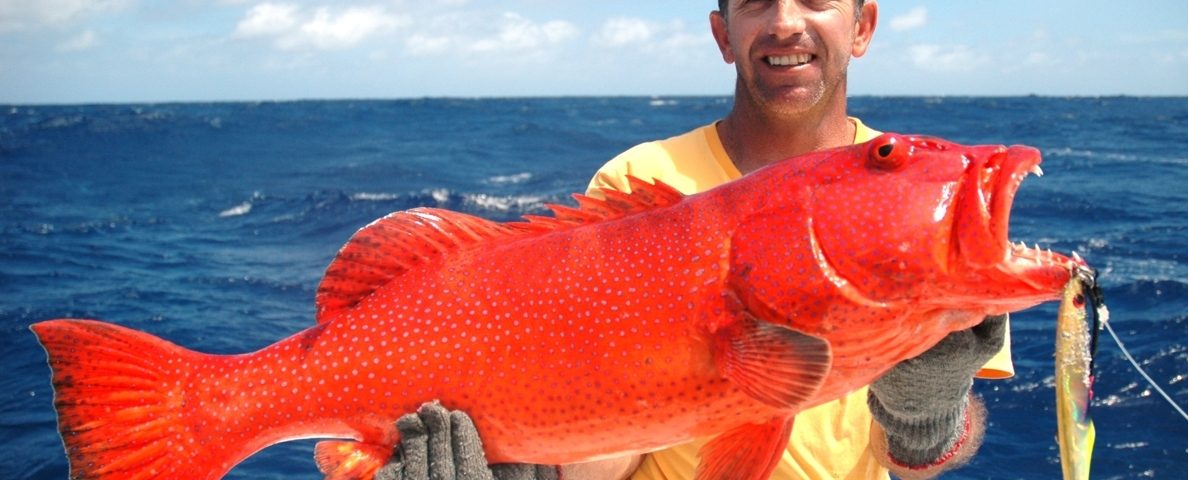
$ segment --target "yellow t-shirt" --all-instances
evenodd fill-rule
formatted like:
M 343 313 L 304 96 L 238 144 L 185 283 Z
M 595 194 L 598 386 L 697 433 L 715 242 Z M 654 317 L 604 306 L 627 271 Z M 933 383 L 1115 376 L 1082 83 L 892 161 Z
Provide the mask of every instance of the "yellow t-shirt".
M 773 479 L 864 479 L 889 478 L 888 472 L 876 460 L 869 448 L 870 415 L 866 402 L 867 391 L 864 387 L 844 397 L 801 412 L 796 416 L 790 441 L 773 475 Z M 617 156 L 602 167 L 591 180 L 588 191 L 603 187 L 629 192 L 627 174 L 645 180 L 658 179 L 686 194 L 699 193 L 742 176 L 725 151 L 714 123 L 672 138 L 640 144 Z M 698 461 L 697 451 L 708 438 L 646 455 L 632 480 L 683 480 L 692 478 Z M 1013 375 L 1008 334 L 1003 349 L 977 374 L 983 378 L 1006 378 Z M 863 143 L 881 134 L 854 118 L 850 118 L 857 128 L 854 143 Z

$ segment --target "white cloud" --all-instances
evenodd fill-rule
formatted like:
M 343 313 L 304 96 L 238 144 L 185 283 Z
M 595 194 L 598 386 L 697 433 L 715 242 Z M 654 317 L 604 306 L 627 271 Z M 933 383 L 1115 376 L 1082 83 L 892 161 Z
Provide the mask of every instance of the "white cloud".
M 669 34 L 661 43 L 667 54 L 679 54 L 682 52 L 697 51 L 710 54 L 710 58 L 716 58 L 716 48 L 709 34 L 701 35 L 688 33 L 681 28 Z
M 446 37 L 433 37 L 420 34 L 412 34 L 406 41 L 406 48 L 409 53 L 418 56 L 439 54 L 448 50 L 450 43 L 450 39 Z
M 908 50 L 908 55 L 912 63 L 922 70 L 934 72 L 967 72 L 976 69 L 989 62 L 989 59 L 964 45 L 943 46 L 931 44 L 918 44 L 911 46 Z
M 252 7 L 237 25 L 233 35 L 241 37 L 269 36 L 285 33 L 293 29 L 298 23 L 296 16 L 299 7 L 289 4 L 280 4 L 264 3 Z
M 98 44 L 98 38 L 96 34 L 93 30 L 87 30 L 58 45 L 57 50 L 66 52 L 73 51 L 80 51 L 90 49 Z
M 574 25 L 565 21 L 550 21 L 542 23 L 535 23 L 517 14 L 507 12 L 503 17 L 503 22 L 498 33 L 494 37 L 482 38 L 472 44 L 469 48 L 473 52 L 513 51 L 525 49 L 534 49 L 563 42 L 576 36 L 578 31 Z
M 62 26 L 76 22 L 86 17 L 101 13 L 122 10 L 129 4 L 129 0 L 0 0 L 0 32 Z
M 677 64 L 716 65 L 716 49 L 708 32 L 690 33 L 684 21 L 655 22 L 636 18 L 620 17 L 605 20 L 591 39 L 593 46 L 617 49 L 611 55 L 620 55 L 627 51 L 644 55 L 654 61 L 658 59 L 669 64 Z
M 923 27 L 927 22 L 927 9 L 922 6 L 913 8 L 913 9 L 903 14 L 891 18 L 889 22 L 890 28 L 895 31 L 904 31 Z
M 252 7 L 238 23 L 232 36 L 242 38 L 264 37 L 274 38 L 276 47 L 287 50 L 311 46 L 317 49 L 327 50 L 353 47 L 371 36 L 398 28 L 409 23 L 407 18 L 388 13 L 384 8 L 376 6 L 348 8 L 340 11 L 334 11 L 327 7 L 318 7 L 309 12 L 294 4 L 263 3 Z
M 645 43 L 651 40 L 657 28 L 652 23 L 636 18 L 625 18 L 621 17 L 610 19 L 604 22 L 599 30 L 595 35 L 593 39 L 596 44 L 613 47 L 621 47 Z
M 299 35 L 282 40 L 281 47 L 298 47 L 304 44 L 310 44 L 321 49 L 345 48 L 353 46 L 372 34 L 401 26 L 406 23 L 404 19 L 388 14 L 380 7 L 351 8 L 337 15 L 332 14 L 326 7 L 316 9 L 312 19 L 300 26 Z
M 487 54 L 505 52 L 513 52 L 522 58 L 538 55 L 578 36 L 580 32 L 575 25 L 567 21 L 556 20 L 536 22 L 514 13 L 505 13 L 499 17 L 500 21 L 493 24 L 487 16 L 442 15 L 417 24 L 425 24 L 425 30 L 410 35 L 406 41 L 406 52 L 412 55 L 423 56 L 435 55 L 448 52 L 452 54 Z M 444 31 L 450 33 L 436 33 Z
M 1160 44 L 1165 45 L 1169 43 L 1179 43 L 1188 42 L 1188 29 L 1166 29 L 1164 30 L 1149 31 L 1140 33 L 1126 33 L 1119 35 L 1119 39 L 1126 44 Z
M 1051 59 L 1050 56 L 1043 52 L 1030 52 L 1025 58 L 1023 63 L 1030 66 L 1041 66 L 1050 63 Z

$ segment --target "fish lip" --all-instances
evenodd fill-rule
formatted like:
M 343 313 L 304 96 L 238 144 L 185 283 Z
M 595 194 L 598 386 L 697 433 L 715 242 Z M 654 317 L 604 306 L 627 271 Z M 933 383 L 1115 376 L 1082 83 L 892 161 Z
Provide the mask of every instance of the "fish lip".
M 963 157 L 966 163 L 966 168 L 957 202 L 959 218 L 954 230 L 954 260 L 975 268 L 991 267 L 1000 262 L 1009 251 L 1009 222 L 1014 199 L 1023 181 L 1029 174 L 1038 169 L 1041 159 L 1040 153 L 1034 148 L 1023 146 L 987 146 L 974 148 Z
M 1042 176 L 1040 166 L 1042 159 L 1041 153 L 1035 148 L 1024 146 L 1012 146 L 991 156 L 987 162 L 986 171 L 991 173 L 992 178 L 984 184 L 989 216 L 988 231 L 996 245 L 1000 260 L 995 264 L 995 270 L 1008 275 L 1034 292 L 1034 300 L 1041 301 L 1055 299 L 1078 267 L 1087 268 L 1086 262 L 1078 257 L 1069 257 L 1038 246 L 1030 247 L 1023 243 L 1012 243 L 1009 238 L 1009 221 L 1015 197 L 1023 182 L 1031 175 Z
M 989 201 L 990 233 L 1005 253 L 1009 241 L 1009 221 L 1014 199 L 1021 185 L 1026 178 L 1036 171 L 1042 161 L 1041 153 L 1035 148 L 1024 146 L 1013 146 L 1006 149 L 1005 154 L 992 155 L 988 163 L 996 168 L 989 169 L 995 177 L 990 184 Z
M 957 201 L 957 220 L 953 228 L 949 264 L 958 269 L 980 271 L 989 276 L 983 278 L 997 283 L 1012 292 L 1001 299 L 1004 304 L 1054 299 L 1068 279 L 1073 260 L 1053 252 L 1011 243 L 1009 239 L 1009 223 L 1014 200 L 1023 181 L 1032 174 L 1040 175 L 1041 154 L 1037 149 L 1025 146 L 986 146 L 973 148 L 965 154 L 966 172 L 962 178 Z

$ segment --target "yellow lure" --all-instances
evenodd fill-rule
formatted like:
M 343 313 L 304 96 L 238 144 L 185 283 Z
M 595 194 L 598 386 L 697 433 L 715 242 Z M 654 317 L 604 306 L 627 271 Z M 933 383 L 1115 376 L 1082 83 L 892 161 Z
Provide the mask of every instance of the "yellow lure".
M 1057 436 L 1064 479 L 1088 480 L 1096 430 L 1088 415 L 1093 379 L 1091 368 L 1098 321 L 1090 328 L 1087 315 L 1087 304 L 1092 300 L 1096 308 L 1095 315 L 1105 311 L 1091 274 L 1087 272 L 1077 272 L 1064 289 L 1058 312 L 1055 358 L 1056 402 L 1058 432 Z

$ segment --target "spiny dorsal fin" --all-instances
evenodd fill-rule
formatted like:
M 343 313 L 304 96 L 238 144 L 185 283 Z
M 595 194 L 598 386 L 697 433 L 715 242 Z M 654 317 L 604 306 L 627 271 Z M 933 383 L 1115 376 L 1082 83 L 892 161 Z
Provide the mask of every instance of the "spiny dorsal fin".
M 578 208 L 549 204 L 548 208 L 554 212 L 554 217 L 524 216 L 525 222 L 498 223 L 470 215 L 440 209 L 420 208 L 389 214 L 358 231 L 339 252 L 328 268 L 316 294 L 317 318 L 318 323 L 327 321 L 343 310 L 351 308 L 382 286 L 413 268 L 430 263 L 446 255 L 489 242 L 546 233 L 617 218 L 677 203 L 684 195 L 658 180 L 653 185 L 628 175 L 631 194 L 609 189 L 601 190 L 605 200 L 575 193 Z
M 432 262 L 443 255 L 517 232 L 514 228 L 473 216 L 445 210 L 428 208 L 418 208 L 390 214 L 361 229 L 344 245 L 328 268 L 316 294 L 317 321 L 321 323 L 333 317 L 335 313 L 353 306 L 389 281 L 416 266 Z
M 601 188 L 598 192 L 603 198 L 579 194 L 572 195 L 578 204 L 577 208 L 551 204 L 547 207 L 554 212 L 555 220 L 568 224 L 575 225 L 607 220 L 678 203 L 685 196 L 672 187 L 658 180 L 651 184 L 633 176 L 627 175 L 630 193 L 608 188 Z M 525 217 L 531 221 L 537 221 L 540 217 Z

